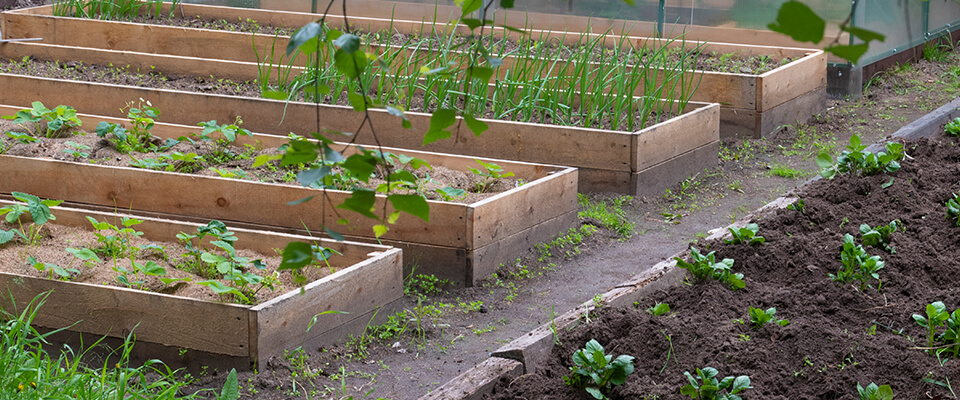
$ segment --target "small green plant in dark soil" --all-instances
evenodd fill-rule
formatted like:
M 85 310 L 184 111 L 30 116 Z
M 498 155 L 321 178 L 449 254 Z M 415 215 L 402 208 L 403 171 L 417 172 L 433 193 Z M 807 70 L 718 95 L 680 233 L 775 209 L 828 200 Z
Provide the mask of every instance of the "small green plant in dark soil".
M 805 214 L 804 204 L 804 200 L 802 199 L 796 199 L 798 200 L 794 203 L 790 204 L 786 207 L 788 210 L 797 211 L 801 213 L 801 214 Z
M 92 149 L 89 146 L 71 141 L 66 141 L 65 143 L 68 147 L 67 149 L 63 149 L 62 152 L 68 155 L 72 156 L 74 161 L 78 161 L 82 158 L 85 159 L 89 157 L 89 153 L 82 150 L 88 150 Z
M 476 162 L 480 164 L 483 168 L 479 169 L 468 167 L 471 173 L 483 179 L 475 184 L 475 192 L 480 193 L 485 193 L 487 189 L 501 179 L 514 176 L 514 172 L 505 172 L 503 168 L 496 164 L 492 163 L 487 163 L 477 159 Z
M 960 136 L 960 116 L 945 124 L 945 132 L 952 136 Z
M 860 400 L 893 400 L 893 391 L 889 385 L 885 385 L 879 386 L 874 383 L 870 383 L 866 388 L 863 387 L 857 382 L 857 389 Z
M 664 315 L 669 312 L 670 312 L 670 308 L 669 304 L 665 303 L 659 303 L 658 303 L 651 307 L 646 310 L 649 313 L 655 316 L 660 316 Z
M 702 255 L 696 248 L 691 248 L 691 256 L 692 262 L 689 263 L 678 257 L 675 257 L 678 267 L 690 271 L 694 278 L 694 282 L 700 282 L 709 278 L 715 279 L 727 284 L 734 290 L 745 287 L 742 273 L 733 273 L 731 269 L 734 263 L 734 259 L 724 259 L 719 262 L 715 262 L 715 252 L 711 252 L 706 255 Z
M 844 151 L 839 155 L 835 161 L 829 153 L 823 152 L 818 155 L 816 162 L 821 169 L 819 174 L 825 178 L 832 179 L 837 173 L 866 176 L 887 172 L 894 172 L 900 169 L 899 161 L 906 157 L 902 143 L 887 142 L 885 150 L 874 153 L 866 151 L 867 146 L 862 144 L 859 136 L 855 134 L 850 137 L 850 143 Z
M 596 399 L 607 399 L 605 393 L 611 385 L 615 386 L 623 384 L 629 374 L 633 373 L 634 369 L 633 363 L 634 357 L 627 355 L 621 355 L 614 359 L 612 355 L 606 355 L 601 344 L 592 338 L 583 348 L 574 352 L 572 359 L 575 367 L 571 367 L 571 375 L 563 378 L 567 385 L 585 390 Z
M 926 317 L 914 313 L 912 317 L 918 325 L 927 329 L 927 341 L 928 353 L 932 355 L 937 354 L 945 350 L 952 352 L 954 359 L 960 355 L 960 309 L 955 310 L 953 313 L 948 312 L 945 305 L 942 301 L 937 301 L 926 305 Z M 948 345 L 953 344 L 953 346 L 935 348 L 935 344 L 937 340 L 942 340 Z M 939 333 L 940 327 L 945 327 L 947 332 Z
M 829 274 L 831 280 L 842 284 L 849 283 L 855 280 L 860 281 L 860 290 L 862 291 L 872 287 L 869 282 L 872 279 L 880 280 L 878 271 L 884 268 L 884 263 L 879 256 L 871 256 L 864 250 L 862 246 L 856 244 L 853 236 L 849 234 L 845 234 L 843 248 L 841 254 L 841 266 L 836 275 Z
M 960 197 L 958 197 L 958 194 L 953 194 L 953 198 L 948 200 L 946 203 L 947 211 L 947 217 L 952 218 L 957 226 L 960 226 Z
M 731 376 L 726 377 L 719 381 L 716 377 L 719 373 L 716 369 L 709 367 L 696 370 L 696 378 L 688 372 L 683 372 L 689 382 L 689 384 L 681 388 L 681 394 L 688 396 L 695 400 L 742 400 L 737 394 L 747 389 L 752 389 L 750 378 L 746 375 L 742 375 L 737 377 Z
M 620 236 L 621 240 L 629 239 L 634 233 L 635 227 L 635 223 L 630 221 L 627 217 L 623 207 L 628 204 L 634 199 L 630 196 L 622 196 L 606 199 L 602 199 L 596 202 L 590 201 L 589 197 L 583 194 L 578 194 L 578 202 L 580 209 L 577 216 L 581 219 L 594 219 L 600 222 L 602 226 L 615 232 Z
M 410 276 L 404 286 L 404 291 L 406 295 L 418 294 L 427 295 L 437 295 L 443 293 L 446 285 L 450 284 L 449 280 L 437 278 L 434 274 L 429 275 L 419 274 L 414 276 Z
M 891 235 L 899 230 L 905 230 L 902 224 L 899 220 L 895 220 L 886 225 L 882 225 L 872 228 L 867 224 L 861 224 L 860 229 L 862 243 L 867 246 L 871 246 L 882 249 L 891 254 L 895 254 L 896 250 L 894 246 L 890 244 Z
M 725 243 L 732 244 L 737 244 L 746 243 L 751 245 L 756 244 L 761 244 L 765 242 L 765 238 L 757 235 L 759 228 L 758 224 L 752 223 L 742 228 L 728 228 L 733 238 L 729 240 L 724 240 Z
M 2 116 L 2 118 L 10 120 L 14 123 L 19 124 L 25 124 L 30 123 L 34 125 L 35 135 L 50 138 L 57 138 L 65 136 L 70 128 L 82 126 L 82 122 L 78 117 L 75 109 L 69 106 L 61 105 L 52 110 L 47 108 L 39 101 L 32 102 L 32 109 L 19 110 L 16 115 L 10 116 Z
M 755 328 L 761 328 L 768 323 L 773 323 L 781 326 L 785 326 L 789 325 L 789 321 L 786 319 L 775 319 L 774 317 L 776 313 L 776 308 L 772 307 L 766 310 L 761 309 L 759 308 L 749 307 L 749 317 Z

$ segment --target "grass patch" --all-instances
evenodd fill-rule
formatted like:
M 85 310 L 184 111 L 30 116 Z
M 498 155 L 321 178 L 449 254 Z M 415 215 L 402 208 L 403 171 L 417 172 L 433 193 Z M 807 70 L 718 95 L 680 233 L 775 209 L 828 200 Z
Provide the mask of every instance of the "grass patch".
M 810 172 L 805 170 L 792 168 L 787 166 L 783 164 L 776 164 L 771 166 L 771 170 L 767 173 L 772 176 L 777 176 L 790 179 L 796 179 L 805 177 L 810 175 Z
M 578 212 L 578 218 L 583 219 L 589 218 L 599 221 L 602 226 L 615 232 L 623 240 L 629 239 L 634 234 L 635 228 L 635 223 L 628 220 L 622 206 L 630 203 L 634 199 L 630 196 L 621 196 L 608 199 L 601 199 L 597 201 L 592 201 L 586 196 L 582 194 L 578 194 L 578 202 L 581 211 Z

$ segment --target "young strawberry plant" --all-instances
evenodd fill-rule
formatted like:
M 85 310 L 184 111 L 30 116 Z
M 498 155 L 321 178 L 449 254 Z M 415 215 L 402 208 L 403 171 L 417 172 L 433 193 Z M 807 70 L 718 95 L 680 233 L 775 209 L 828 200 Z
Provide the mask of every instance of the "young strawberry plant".
M 210 245 L 220 249 L 219 253 L 214 251 L 203 252 L 200 257 L 202 261 L 208 265 L 208 269 L 215 270 L 219 275 L 220 280 L 209 280 L 196 283 L 211 289 L 224 300 L 224 295 L 232 295 L 234 299 L 244 304 L 253 304 L 257 293 L 264 288 L 273 289 L 278 281 L 277 276 L 263 277 L 249 271 L 250 267 L 263 271 L 267 266 L 259 259 L 251 261 L 248 257 L 238 256 L 232 242 L 220 240 L 213 240 Z
M 841 267 L 836 274 L 829 274 L 830 279 L 841 284 L 849 283 L 855 280 L 860 281 L 860 290 L 863 291 L 872 287 L 869 282 L 872 279 L 880 280 L 878 271 L 884 268 L 884 263 L 879 256 L 871 256 L 864 250 L 862 246 L 856 244 L 853 236 L 849 234 L 845 234 L 843 248 L 841 254 Z
M 112 258 L 114 266 L 117 267 L 117 259 L 128 258 L 133 262 L 138 250 L 131 243 L 131 238 L 142 236 L 143 232 L 138 231 L 130 227 L 143 223 L 143 221 L 135 218 L 125 216 L 121 220 L 122 228 L 105 221 L 101 222 L 93 218 L 88 216 L 87 219 L 91 224 L 100 247 L 93 251 Z M 108 232 L 106 235 L 102 232 Z
M 8 223 L 18 223 L 18 229 L 7 231 L 0 230 L 0 244 L 6 243 L 13 239 L 15 235 L 19 235 L 26 243 L 29 252 L 32 247 L 39 245 L 43 225 L 50 220 L 56 220 L 49 207 L 57 206 L 64 201 L 60 200 L 42 200 L 38 197 L 30 194 L 19 192 L 11 192 L 12 197 L 22 203 L 16 203 L 0 208 L 0 215 L 6 215 L 5 218 Z M 29 214 L 33 222 L 25 227 L 21 218 L 25 214 Z
M 57 138 L 65 136 L 70 129 L 81 126 L 82 122 L 78 117 L 75 109 L 69 106 L 61 105 L 52 110 L 48 109 L 39 101 L 32 102 L 32 109 L 19 110 L 16 115 L 10 116 L 2 116 L 3 119 L 8 119 L 17 124 L 33 124 L 35 135 L 50 138 Z
M 731 271 L 734 261 L 733 259 L 724 259 L 719 262 L 715 262 L 715 252 L 711 252 L 706 255 L 702 255 L 696 248 L 691 248 L 691 256 L 692 262 L 689 263 L 678 257 L 673 258 L 677 261 L 677 267 L 688 270 L 693 276 L 695 282 L 700 282 L 710 278 L 715 279 L 727 284 L 734 290 L 745 287 L 742 273 L 734 273 Z
M 217 277 L 215 269 L 209 269 L 207 264 L 203 262 L 202 256 L 206 251 L 204 244 L 205 238 L 210 237 L 210 242 L 217 241 L 232 243 L 237 240 L 236 236 L 229 230 L 223 222 L 216 220 L 211 220 L 205 225 L 197 227 L 196 234 L 189 234 L 182 231 L 176 235 L 177 239 L 183 244 L 187 251 L 183 256 L 182 262 L 177 268 L 208 278 Z
M 776 308 L 772 307 L 766 310 L 758 308 L 750 307 L 748 312 L 750 320 L 754 325 L 754 327 L 758 329 L 763 327 L 766 323 L 773 323 L 781 326 L 785 326 L 789 325 L 789 321 L 786 319 L 775 319 L 774 317 L 776 313 Z
M 958 194 L 953 194 L 953 198 L 948 200 L 946 203 L 947 213 L 947 218 L 952 218 L 955 222 L 956 226 L 960 226 L 960 197 L 958 197 Z
M 118 273 L 116 278 L 118 282 L 132 288 L 143 290 L 146 281 L 139 275 L 148 276 L 164 276 L 168 272 L 161 266 L 153 261 L 148 261 L 141 263 L 131 260 L 131 268 L 129 269 L 120 265 L 114 265 L 113 270 Z
M 818 155 L 816 162 L 821 169 L 819 174 L 825 178 L 831 179 L 837 174 L 849 174 L 865 176 L 888 172 L 894 172 L 900 169 L 900 162 L 905 156 L 903 145 L 899 143 L 890 142 L 886 144 L 885 151 L 874 153 L 866 151 L 867 146 L 862 144 L 859 136 L 855 134 L 850 137 L 850 143 L 844 151 L 839 155 L 835 161 L 829 153 L 823 152 Z
M 129 129 L 119 124 L 115 124 L 102 121 L 97 125 L 95 132 L 99 137 L 108 138 L 120 153 L 157 151 L 171 147 L 179 141 L 175 139 L 169 139 L 165 141 L 153 135 L 150 131 L 153 127 L 160 114 L 160 110 L 147 101 L 140 99 L 140 103 L 135 107 L 132 102 L 127 104 L 127 116 L 130 120 L 131 127 Z
M 681 388 L 681 394 L 688 396 L 695 400 L 743 400 L 737 394 L 747 389 L 752 389 L 750 378 L 746 375 L 742 375 L 737 377 L 729 376 L 719 380 L 715 377 L 720 373 L 715 369 L 711 367 L 704 367 L 706 368 L 696 370 L 696 377 L 685 371 L 684 375 L 688 378 L 689 384 Z
M 742 228 L 728 228 L 733 238 L 729 240 L 724 240 L 725 243 L 732 244 L 737 244 L 746 243 L 751 245 L 756 244 L 761 244 L 765 242 L 765 238 L 757 235 L 759 228 L 758 224 L 752 223 Z
M 857 389 L 860 400 L 893 400 L 893 393 L 892 388 L 888 385 L 879 386 L 874 383 L 870 383 L 866 388 L 863 387 L 857 382 Z
M 41 272 L 48 272 L 48 279 L 54 279 L 54 275 L 56 275 L 58 280 L 62 280 L 69 281 L 73 276 L 81 274 L 79 270 L 72 268 L 63 268 L 56 265 L 55 264 L 40 262 L 32 256 L 28 256 L 28 264 L 35 269 Z
M 489 186 L 496 183 L 499 179 L 514 176 L 514 173 L 510 172 L 506 172 L 499 165 L 492 163 L 487 163 L 480 160 L 476 160 L 484 169 L 468 168 L 472 173 L 484 179 L 479 182 L 477 182 L 474 189 L 478 193 L 485 193 Z
M 863 224 L 859 227 L 861 234 L 861 240 L 864 245 L 880 248 L 891 254 L 895 254 L 896 250 L 894 246 L 890 244 L 891 235 L 899 230 L 905 231 L 905 229 L 899 220 L 895 220 L 886 225 L 882 225 L 872 228 L 867 224 Z
M 238 136 L 245 136 L 252 137 L 252 132 L 239 126 L 243 122 L 238 118 L 234 124 L 225 124 L 219 125 L 216 120 L 207 121 L 199 124 L 203 129 L 199 135 L 201 140 L 205 142 L 210 143 L 214 146 L 213 155 L 211 155 L 211 161 L 215 163 L 221 163 L 235 159 L 238 155 L 231 149 L 231 145 L 236 141 Z
M 629 355 L 621 355 L 614 359 L 612 355 L 606 355 L 602 346 L 597 340 L 592 339 L 586 343 L 585 348 L 577 350 L 572 356 L 572 360 L 575 366 L 570 368 L 571 375 L 563 378 L 567 385 L 585 390 L 596 399 L 607 399 L 606 394 L 609 387 L 623 384 L 627 376 L 634 372 L 633 357 Z

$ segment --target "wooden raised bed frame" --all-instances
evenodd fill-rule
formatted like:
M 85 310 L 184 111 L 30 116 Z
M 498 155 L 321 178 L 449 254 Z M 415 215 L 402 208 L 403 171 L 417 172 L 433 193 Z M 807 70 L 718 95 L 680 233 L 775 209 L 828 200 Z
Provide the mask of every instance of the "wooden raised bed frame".
M 372 226 L 377 222 L 340 209 L 340 215 L 350 220 L 347 226 L 333 224 L 339 218 L 332 209 L 351 193 L 342 191 L 328 191 L 326 208 L 319 190 L 296 186 L 138 169 L 0 155 L 0 168 L 10 172 L 0 177 L 0 192 L 19 191 L 89 206 L 129 209 L 158 215 L 221 220 L 242 226 L 304 233 L 304 226 L 313 232 L 322 232 L 323 221 L 351 240 L 373 241 Z M 512 261 L 529 248 L 575 226 L 577 219 L 577 170 L 573 168 L 487 159 L 524 180 L 524 185 L 471 204 L 430 201 L 430 223 L 406 214 L 380 239 L 385 243 L 404 249 L 405 264 L 419 274 L 433 274 L 456 284 L 470 286 L 494 272 L 501 263 Z M 384 151 L 423 158 L 433 165 L 464 171 L 470 166 L 478 166 L 474 158 L 384 147 Z M 201 131 L 198 127 L 158 124 L 152 129 L 155 135 L 173 139 Z M 287 142 L 286 138 L 256 134 L 254 138 L 240 137 L 238 142 L 275 147 Z M 92 125 L 101 121 L 130 125 L 126 120 L 81 114 L 81 119 Z M 0 115 L 11 115 L 21 108 L 0 105 Z M 295 206 L 286 204 L 313 195 L 317 196 L 314 200 Z M 385 197 L 378 196 L 378 211 Z
M 284 351 L 304 344 L 315 345 L 334 343 L 350 334 L 361 333 L 378 309 L 385 308 L 380 314 L 385 316 L 398 307 L 403 295 L 401 250 L 382 246 L 240 229 L 230 226 L 239 239 L 238 247 L 270 254 L 292 241 L 316 242 L 344 253 L 330 260 L 341 268 L 338 272 L 306 285 L 303 293 L 296 289 L 261 304 L 251 306 L 214 302 L 119 287 L 46 279 L 0 272 L 0 306 L 9 311 L 25 306 L 40 293 L 52 291 L 34 321 L 39 326 L 55 329 L 70 326 L 71 331 L 121 338 L 133 331 L 138 341 L 210 353 L 254 362 L 274 356 L 282 356 Z M 141 217 L 145 221 L 136 227 L 148 240 L 175 241 L 177 232 L 196 230 L 196 224 Z M 91 230 L 87 215 L 119 225 L 119 214 L 54 206 L 55 224 Z M 307 333 L 307 326 L 314 315 L 329 310 L 342 311 L 350 313 L 322 315 L 315 326 Z
M 826 54 L 819 50 L 763 46 L 751 46 L 723 43 L 706 43 L 703 48 L 704 52 L 738 53 L 744 56 L 768 55 L 776 61 L 785 57 L 797 58 L 792 62 L 761 75 L 697 71 L 688 75 L 687 79 L 703 79 L 693 97 L 693 101 L 721 103 L 721 136 L 726 137 L 758 137 L 771 132 L 780 126 L 802 120 L 825 109 L 826 93 Z M 3 13 L 3 38 L 43 37 L 45 44 L 200 58 L 235 61 L 240 64 L 226 63 L 218 65 L 217 72 L 233 79 L 250 80 L 256 76 L 256 60 L 250 34 L 118 22 L 50 17 L 51 5 Z M 182 9 L 185 15 L 214 19 L 237 20 L 253 19 L 263 24 L 296 28 L 314 19 L 315 15 L 285 12 L 184 4 Z M 203 69 L 201 60 L 180 61 L 161 57 L 141 59 L 122 53 L 109 55 L 109 59 L 116 64 L 117 60 L 142 68 L 157 66 L 161 70 L 206 76 L 212 68 Z M 387 19 L 351 17 L 350 21 L 355 27 L 371 30 L 393 29 L 400 32 L 413 33 L 423 30 L 426 25 L 418 19 L 390 20 L 388 13 Z M 67 59 L 71 53 L 58 53 L 27 42 L 0 47 L 20 47 L 33 50 L 19 50 L 9 56 L 30 54 L 44 59 Z M 527 30 L 531 36 L 549 35 L 568 43 L 578 40 L 580 34 Z M 257 48 L 263 49 L 275 40 L 272 35 L 256 35 Z M 626 43 L 636 47 L 655 40 L 645 37 L 630 37 Z M 692 48 L 701 44 L 691 40 L 687 42 L 674 42 L 671 46 Z M 516 38 L 517 33 L 499 28 L 497 34 Z M 616 45 L 617 37 L 605 37 L 606 46 Z M 342 23 L 341 19 L 334 16 L 327 19 L 332 24 Z M 287 39 L 283 36 L 277 46 L 284 49 Z M 185 64 L 200 62 L 200 70 Z M 183 40 L 192 40 L 192 46 L 182 46 Z M 459 31 L 467 33 L 466 27 L 458 26 Z M 147 36 L 152 37 L 150 41 L 137 40 Z M 103 55 L 88 59 L 94 63 Z

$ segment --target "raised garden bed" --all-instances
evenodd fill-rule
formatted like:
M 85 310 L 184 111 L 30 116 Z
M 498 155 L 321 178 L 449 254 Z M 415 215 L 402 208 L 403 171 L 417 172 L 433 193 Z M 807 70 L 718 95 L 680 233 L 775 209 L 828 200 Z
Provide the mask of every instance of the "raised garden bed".
M 580 167 L 580 190 L 654 195 L 697 172 L 716 165 L 719 146 L 719 106 L 690 103 L 685 113 L 637 132 L 616 131 L 526 123 L 483 120 L 491 127 L 478 138 L 468 132 L 465 126 L 450 139 L 422 146 L 422 135 L 429 125 L 429 114 L 406 113 L 414 129 L 403 129 L 397 118 L 375 108 L 370 113 L 382 145 L 400 148 L 424 148 L 428 151 L 558 165 Z M 300 132 L 316 125 L 316 106 L 308 103 L 219 95 L 209 95 L 179 91 L 58 80 L 3 74 L 0 78 L 0 85 L 8 89 L 0 93 L 0 104 L 28 104 L 39 99 L 70 105 L 81 105 L 82 111 L 107 116 L 114 115 L 129 102 L 138 99 L 149 100 L 163 112 L 163 121 L 187 124 L 210 120 L 233 121 L 242 116 L 246 128 L 258 132 L 286 136 L 290 131 Z M 347 106 L 321 106 L 321 126 L 329 130 L 351 132 L 360 125 L 364 115 Z M 363 130 L 355 138 L 356 143 L 373 144 L 374 136 Z
M 908 140 L 907 152 L 915 159 L 904 161 L 902 170 L 864 178 L 847 175 L 806 185 L 798 190 L 804 212 L 797 210 L 797 196 L 779 198 L 754 214 L 766 243 L 755 245 L 720 243 L 731 235 L 723 228 L 693 247 L 717 252 L 717 259 L 734 258 L 733 271 L 745 274 L 746 288 L 734 291 L 716 280 L 687 286 L 688 273 L 671 260 L 664 261 L 591 301 L 545 324 L 493 353 L 493 357 L 422 398 L 427 399 L 530 398 L 587 399 L 588 393 L 565 386 L 561 377 L 570 375 L 571 355 L 590 339 L 598 339 L 609 354 L 635 355 L 636 370 L 624 385 L 608 392 L 611 398 L 684 398 L 679 390 L 688 383 L 682 372 L 710 366 L 720 370 L 720 377 L 749 375 L 753 388 L 739 394 L 745 398 L 858 398 L 856 384 L 891 385 L 896 398 L 952 398 L 946 381 L 955 382 L 960 370 L 948 353 L 927 354 L 926 329 L 914 322 L 914 313 L 925 317 L 928 304 L 942 300 L 949 312 L 960 308 L 956 274 L 956 241 L 930 241 L 937 237 L 954 237 L 957 217 L 947 218 L 944 202 L 956 194 L 957 138 L 922 139 L 942 130 L 943 123 L 958 114 L 956 101 L 896 133 L 893 140 Z M 870 255 L 879 255 L 886 264 L 870 288 L 832 282 L 827 274 L 837 273 L 844 234 L 852 234 L 860 245 L 860 224 L 884 225 L 897 218 L 905 229 L 893 234 L 894 255 L 876 247 L 864 246 Z M 770 324 L 752 329 L 747 308 L 777 307 L 776 317 L 789 319 L 789 325 Z M 658 302 L 668 302 L 672 311 L 658 318 L 644 311 Z M 745 226 L 749 219 L 730 226 L 736 228 Z M 686 250 L 676 257 L 690 257 Z
M 722 103 L 721 134 L 725 137 L 759 137 L 782 125 L 805 119 L 825 109 L 826 57 L 822 50 L 713 43 L 702 44 L 694 41 L 677 41 L 668 46 L 692 49 L 702 46 L 703 53 L 735 54 L 746 57 L 765 56 L 777 61 L 788 57 L 794 61 L 762 74 L 699 71 L 687 73 L 687 81 L 700 80 L 699 88 L 692 96 L 693 101 Z M 226 75 L 243 80 L 251 80 L 255 77 L 257 57 L 249 34 L 121 22 L 87 20 L 50 16 L 51 7 L 47 6 L 4 13 L 4 38 L 43 37 L 46 44 L 188 57 L 238 61 L 222 65 Z M 256 20 L 259 24 L 292 28 L 297 28 L 317 17 L 312 15 L 283 12 L 194 5 L 183 5 L 183 15 L 205 19 L 236 21 Z M 404 33 L 414 34 L 425 29 L 424 23 L 417 20 L 391 20 L 388 16 L 383 19 L 350 17 L 355 27 L 373 31 L 388 29 Z M 182 70 L 173 59 L 161 57 L 133 59 L 129 55 L 118 55 L 142 69 L 157 65 L 162 70 L 191 72 L 195 69 L 188 65 L 198 60 L 187 60 Z M 554 37 L 569 44 L 584 39 L 591 40 L 601 35 L 587 35 L 529 30 L 531 37 Z M 32 54 L 49 59 L 67 59 L 71 54 L 38 48 L 21 54 Z M 622 45 L 640 47 L 657 40 L 643 37 L 628 37 Z M 259 50 L 267 48 L 274 42 L 274 36 L 259 34 L 254 39 Z M 621 43 L 618 37 L 606 36 L 603 44 L 610 48 Z M 496 34 L 514 38 L 516 33 L 500 29 Z M 342 23 L 342 19 L 332 16 L 328 20 L 332 24 Z M 277 46 L 282 49 L 286 44 L 286 37 L 282 37 Z M 183 40 L 192 40 L 196 45 L 182 46 Z M 19 43 L 17 47 L 36 48 L 27 43 Z M 514 61 L 509 57 L 504 60 L 508 68 Z M 150 35 L 151 41 L 135 40 Z M 93 56 L 92 62 L 105 56 Z M 469 32 L 461 25 L 460 32 Z
M 399 306 L 403 293 L 401 250 L 383 246 L 258 231 L 229 227 L 237 237 L 237 248 L 256 251 L 268 255 L 292 241 L 315 243 L 343 253 L 330 259 L 337 272 L 305 285 L 303 291 L 295 289 L 260 304 L 247 306 L 90 283 L 53 280 L 5 272 L 0 273 L 0 305 L 7 311 L 20 310 L 41 292 L 52 291 L 34 321 L 38 326 L 54 329 L 69 327 L 70 331 L 120 338 L 135 332 L 137 341 L 225 356 L 251 363 L 274 356 L 282 356 L 284 351 L 304 344 L 318 345 L 336 342 L 350 334 L 360 334 L 378 310 L 383 309 L 382 316 Z M 143 223 L 135 226 L 145 239 L 153 241 L 176 241 L 177 233 L 196 231 L 197 224 L 142 217 Z M 59 207 L 52 207 L 56 219 L 49 224 L 91 229 L 89 217 L 119 225 L 123 214 Z M 321 315 L 313 329 L 306 329 L 314 315 L 330 310 L 350 313 Z M 37 179 L 35 174 L 23 173 L 28 178 Z
M 302 232 L 305 227 L 313 232 L 322 232 L 323 220 L 332 225 L 339 218 L 333 208 L 351 194 L 343 191 L 327 191 L 325 208 L 319 190 L 294 186 L 121 167 L 112 167 L 80 162 L 60 161 L 2 155 L 0 165 L 12 172 L 0 178 L 2 192 L 18 191 L 90 206 L 127 209 L 144 212 L 228 221 L 263 228 Z M 470 204 L 430 200 L 430 223 L 405 214 L 381 239 L 384 243 L 403 248 L 406 267 L 416 266 L 416 273 L 431 274 L 459 285 L 471 285 L 495 271 L 500 264 L 514 259 L 527 248 L 575 225 L 577 218 L 577 169 L 566 167 L 484 159 L 495 163 L 524 181 L 523 185 Z M 474 158 L 384 147 L 387 152 L 421 158 L 434 165 L 460 171 L 479 166 Z M 351 240 L 373 240 L 372 221 L 341 209 L 350 225 L 334 227 Z M 154 127 L 153 134 L 165 138 L 176 138 L 198 132 L 200 128 L 159 123 Z M 241 136 L 237 144 L 256 144 L 269 148 L 286 143 L 287 139 L 276 136 L 255 134 L 252 138 Z M 126 120 L 81 114 L 80 118 L 90 125 L 101 121 L 128 124 Z M 0 106 L 0 115 L 14 115 L 21 107 Z M 318 194 L 315 200 L 295 206 L 286 203 Z M 67 104 L 94 104 L 87 102 L 72 102 L 60 97 Z

